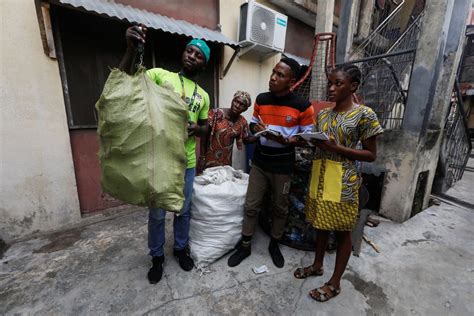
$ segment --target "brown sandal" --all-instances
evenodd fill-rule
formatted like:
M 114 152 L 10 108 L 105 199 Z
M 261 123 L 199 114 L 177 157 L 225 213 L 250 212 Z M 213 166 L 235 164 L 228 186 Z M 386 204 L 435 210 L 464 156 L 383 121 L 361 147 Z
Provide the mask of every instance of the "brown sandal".
M 309 292 L 309 296 L 313 299 L 319 302 L 325 302 L 335 297 L 340 294 L 341 290 L 336 288 L 328 282 L 322 286 L 316 289 L 314 289 Z
M 317 270 L 312 265 L 310 266 L 297 268 L 294 272 L 294 277 L 298 279 L 304 279 L 311 276 L 322 276 L 324 272 L 323 268 L 321 268 Z

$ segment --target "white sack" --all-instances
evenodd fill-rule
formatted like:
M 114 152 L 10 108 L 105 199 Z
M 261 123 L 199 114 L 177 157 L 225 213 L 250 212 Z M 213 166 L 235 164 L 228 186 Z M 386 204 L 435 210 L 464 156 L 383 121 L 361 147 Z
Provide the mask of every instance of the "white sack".
M 248 183 L 248 175 L 241 171 L 237 171 L 229 166 L 223 166 L 205 169 L 203 175 L 195 177 L 191 205 L 191 220 L 190 224 L 189 243 L 191 251 L 191 255 L 198 267 L 203 267 L 213 262 L 234 248 L 241 236 L 241 232 L 245 200 Z

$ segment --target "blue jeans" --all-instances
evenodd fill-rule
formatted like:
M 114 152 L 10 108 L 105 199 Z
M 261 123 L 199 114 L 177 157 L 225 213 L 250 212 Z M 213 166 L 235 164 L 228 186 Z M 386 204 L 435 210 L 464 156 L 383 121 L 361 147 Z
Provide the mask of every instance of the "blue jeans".
M 185 174 L 185 181 L 184 194 L 185 198 L 183 206 L 179 215 L 175 214 L 173 226 L 174 226 L 174 250 L 182 250 L 187 246 L 189 238 L 190 211 L 193 183 L 196 172 L 196 168 L 187 168 Z M 162 256 L 164 253 L 163 248 L 165 241 L 165 221 L 166 211 L 162 209 L 150 209 L 149 211 L 148 232 L 148 246 L 150 250 L 149 254 L 154 257 L 157 256 Z

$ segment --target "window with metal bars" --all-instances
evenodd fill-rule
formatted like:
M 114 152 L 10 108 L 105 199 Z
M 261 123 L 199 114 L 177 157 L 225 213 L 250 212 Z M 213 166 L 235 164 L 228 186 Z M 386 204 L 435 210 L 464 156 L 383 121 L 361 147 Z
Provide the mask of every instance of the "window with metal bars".
M 126 48 L 125 31 L 129 24 L 106 18 L 61 7 L 52 6 L 51 11 L 57 56 L 59 64 L 68 119 L 68 124 L 71 129 L 92 128 L 97 127 L 97 117 L 95 111 L 95 104 L 100 95 L 111 68 L 118 66 Z M 181 56 L 185 46 L 190 39 L 186 37 L 153 30 L 149 30 L 147 36 L 147 43 L 145 47 L 144 65 L 148 68 L 159 67 L 172 71 L 179 71 Z M 213 53 L 205 71 L 198 78 L 199 83 L 209 94 L 212 105 L 216 104 L 218 77 L 218 64 L 220 49 L 211 43 L 209 45 Z

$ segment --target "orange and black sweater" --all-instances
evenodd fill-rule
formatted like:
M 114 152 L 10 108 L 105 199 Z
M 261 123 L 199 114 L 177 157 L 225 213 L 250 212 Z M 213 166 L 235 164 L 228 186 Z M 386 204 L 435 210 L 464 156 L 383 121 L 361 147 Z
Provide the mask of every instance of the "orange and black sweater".
M 269 129 L 280 132 L 283 136 L 287 138 L 301 132 L 311 131 L 314 123 L 314 110 L 309 101 L 292 93 L 279 97 L 270 92 L 266 92 L 258 95 L 255 101 L 253 115 L 250 126 L 253 131 L 253 125 L 258 122 L 263 121 L 262 123 L 267 125 Z M 261 136 L 257 144 L 252 161 L 253 164 L 266 171 L 278 174 L 291 174 L 295 158 L 294 150 L 293 146 L 284 145 Z

